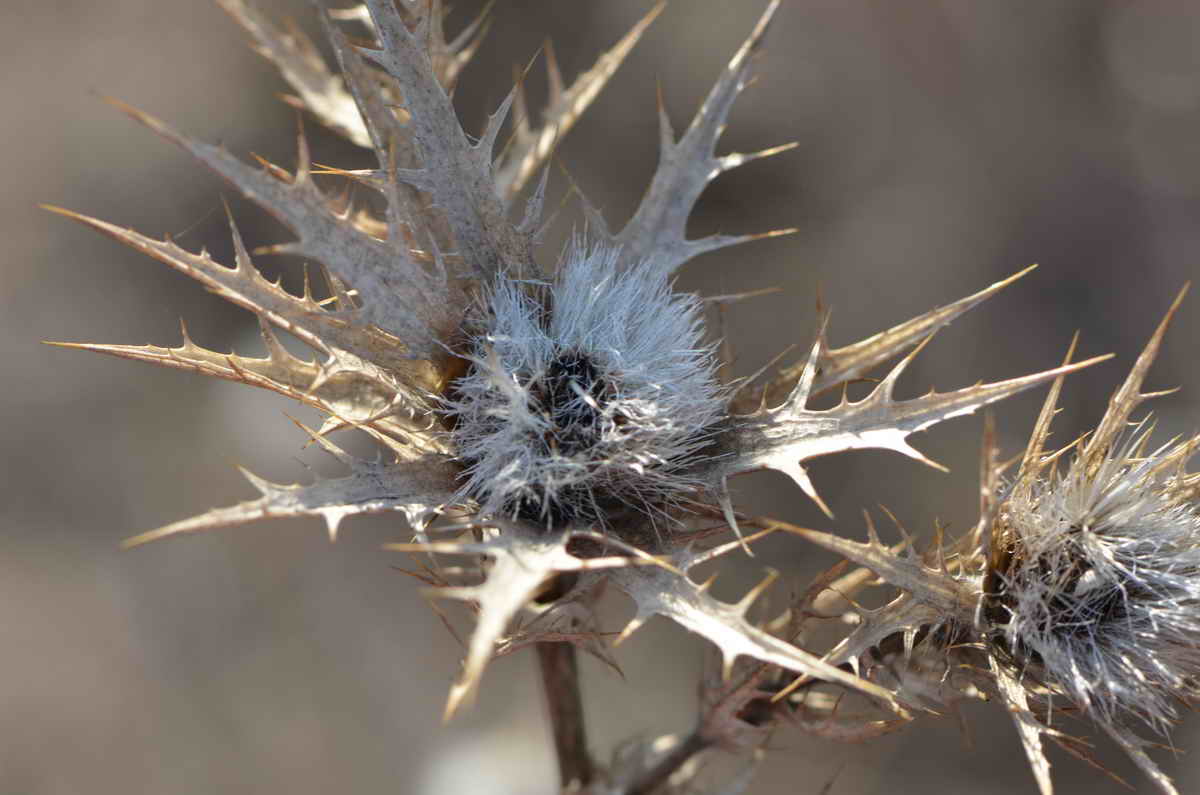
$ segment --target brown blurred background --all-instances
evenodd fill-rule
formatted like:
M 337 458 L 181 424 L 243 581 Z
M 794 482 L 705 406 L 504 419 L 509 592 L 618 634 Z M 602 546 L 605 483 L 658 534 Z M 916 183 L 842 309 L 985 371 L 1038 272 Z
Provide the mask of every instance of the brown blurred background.
M 0 209 L 4 459 L 0 498 L 0 793 L 550 793 L 554 774 L 530 653 L 493 663 L 477 707 L 442 727 L 439 714 L 460 650 L 380 544 L 403 535 L 396 517 L 352 520 L 332 547 L 316 521 L 253 526 L 119 552 L 123 536 L 254 495 L 232 463 L 284 483 L 338 470 L 309 450 L 283 412 L 308 415 L 273 395 L 176 372 L 38 345 L 40 339 L 177 344 L 180 315 L 201 345 L 257 353 L 252 319 L 163 266 L 34 206 L 52 202 L 229 258 L 219 197 L 228 196 L 251 244 L 275 243 L 287 234 L 180 152 L 110 109 L 98 96 L 117 95 L 206 140 L 291 163 L 295 114 L 272 96 L 284 86 L 216 6 L 193 0 L 14 3 L 0 11 L 0 144 L 7 153 Z M 1113 351 L 1119 358 L 1069 380 L 1056 439 L 1089 428 L 1182 283 L 1200 274 L 1200 3 L 1173 1 L 1031 0 L 1024 2 L 784 0 L 755 84 L 741 100 L 721 148 L 746 152 L 796 139 L 797 151 L 726 174 L 708 190 L 695 217 L 695 234 L 800 226 L 800 234 L 708 255 L 685 268 L 680 284 L 711 295 L 780 285 L 785 291 L 731 308 L 727 330 L 747 374 L 789 345 L 811 340 L 817 288 L 833 308 L 832 343 L 844 344 L 969 293 L 1037 261 L 1042 268 L 941 333 L 904 377 L 905 396 L 1053 367 L 1078 328 L 1084 355 Z M 765 3 L 675 0 L 561 150 L 561 161 L 614 225 L 631 212 L 656 163 L 655 80 L 680 130 Z M 924 719 L 898 734 L 863 746 L 841 746 L 781 731 L 752 792 L 816 794 L 836 774 L 830 793 L 1032 792 L 1033 784 L 1007 716 L 993 704 L 966 708 L 972 746 L 953 719 Z M 928 533 L 936 516 L 960 532 L 974 521 L 979 422 L 959 418 L 913 440 L 954 472 L 946 476 L 890 453 L 851 453 L 814 464 L 811 476 L 839 518 L 828 523 L 783 476 L 763 473 L 737 484 L 747 509 L 859 535 L 860 508 L 886 504 L 912 529 Z M 500 2 L 492 31 L 455 100 L 472 130 L 507 91 L 511 65 L 525 63 L 549 35 L 569 79 L 627 30 L 648 7 L 646 0 Z M 705 644 L 668 625 L 652 625 L 619 650 L 625 681 L 585 661 L 593 747 L 604 757 L 621 738 L 687 730 L 694 714 L 694 688 Z M 1148 386 L 1183 390 L 1155 404 L 1162 435 L 1195 431 L 1200 420 L 1200 296 L 1192 296 L 1174 325 Z M 719 591 L 732 599 L 770 564 L 802 583 L 830 559 L 791 539 L 769 539 L 759 559 L 737 563 Z M 1060 792 L 1125 793 L 1117 783 L 1052 749 Z M 1172 736 L 1183 755 L 1158 754 L 1185 793 L 1200 787 L 1193 720 Z M 1005 451 L 1021 447 L 1042 394 L 1005 402 L 997 412 Z M 308 124 L 316 161 L 362 167 L 369 157 Z M 1120 755 L 1095 736 L 1102 756 L 1140 792 L 1149 789 Z M 306 3 L 268 3 L 313 30 Z M 545 253 L 548 261 L 578 215 L 570 205 Z M 295 285 L 296 264 L 259 259 L 262 267 Z M 457 30 L 480 4 L 458 3 L 449 27 Z M 533 98 L 545 91 L 540 67 L 534 67 Z

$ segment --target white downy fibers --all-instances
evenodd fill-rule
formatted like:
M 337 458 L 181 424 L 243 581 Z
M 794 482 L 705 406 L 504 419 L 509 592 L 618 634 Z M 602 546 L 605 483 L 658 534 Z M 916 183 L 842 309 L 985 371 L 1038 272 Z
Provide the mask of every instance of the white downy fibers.
M 618 267 L 619 249 L 575 241 L 567 248 L 555 281 L 548 285 L 498 278 L 486 299 L 480 331 L 473 339 L 472 370 L 457 382 L 448 406 L 456 424 L 452 436 L 460 458 L 469 462 L 464 491 L 482 504 L 485 514 L 519 516 L 551 526 L 577 522 L 603 523 L 616 506 L 627 506 L 642 514 L 661 515 L 691 498 L 705 483 L 694 472 L 726 408 L 716 377 L 713 350 L 704 344 L 700 301 L 693 296 L 674 292 L 665 270 L 640 263 L 624 270 Z

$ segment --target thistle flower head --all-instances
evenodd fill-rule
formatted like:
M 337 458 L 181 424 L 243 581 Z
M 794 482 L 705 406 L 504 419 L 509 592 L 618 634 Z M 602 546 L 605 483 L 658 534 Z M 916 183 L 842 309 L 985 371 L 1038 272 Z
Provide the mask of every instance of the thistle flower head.
M 1196 675 L 1200 675 L 1200 513 L 1193 504 L 1173 498 L 1163 471 L 1163 458 L 1179 451 L 1164 447 L 1145 455 L 1146 432 L 1128 437 L 1092 466 L 1082 457 L 1063 474 L 1038 480 L 1006 502 L 999 537 L 1006 546 L 987 599 L 987 618 L 1012 656 L 1100 722 L 1139 718 L 1161 733 L 1176 716 L 1178 702 L 1197 695 Z
M 498 277 L 481 309 L 470 343 L 471 371 L 454 383 L 447 402 L 454 429 L 451 436 L 459 456 L 467 463 L 465 493 L 481 503 L 485 514 L 507 514 L 552 527 L 574 522 L 609 524 L 626 508 L 633 508 L 642 519 L 693 498 L 704 482 L 691 472 L 725 412 L 721 389 L 716 382 L 713 351 L 702 342 L 701 304 L 694 296 L 673 292 L 667 272 L 639 264 L 619 270 L 617 248 L 575 241 L 567 250 L 555 280 L 548 285 Z
M 1122 727 L 1132 717 L 1163 733 L 1177 714 L 1176 703 L 1196 697 L 1200 655 L 1200 509 L 1178 485 L 1198 440 L 1174 441 L 1148 451 L 1152 427 L 1145 419 L 1132 430 L 1128 426 L 1132 411 L 1150 396 L 1139 392 L 1170 321 L 1187 291 L 1184 287 L 1122 385 L 1114 393 L 1102 421 L 1091 435 L 1057 454 L 1043 451 L 1060 384 L 1052 388 L 1028 446 L 1018 476 L 1006 494 L 997 496 L 985 537 L 986 566 L 981 606 L 985 632 L 1029 675 L 1068 697 L 1089 716 L 1110 728 Z M 1065 472 L 1059 473 L 1057 459 L 1073 448 L 1075 452 Z

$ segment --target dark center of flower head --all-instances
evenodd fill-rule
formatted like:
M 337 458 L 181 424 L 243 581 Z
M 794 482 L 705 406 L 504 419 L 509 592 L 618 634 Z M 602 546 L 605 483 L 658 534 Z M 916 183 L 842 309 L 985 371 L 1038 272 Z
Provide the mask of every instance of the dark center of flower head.
M 1120 575 L 1123 570 L 1118 567 L 1105 567 L 1104 573 L 1092 564 L 1076 540 L 1070 537 L 1085 531 L 1073 527 L 1065 542 L 1066 548 L 1044 553 L 1034 560 L 1021 560 L 1018 552 L 1009 562 L 1007 574 L 991 578 L 985 603 L 985 616 L 994 627 L 1004 631 L 1013 621 L 1023 624 L 1023 631 L 1016 633 L 1019 647 L 1009 651 L 1041 662 L 1034 640 L 1051 638 L 1062 643 L 1103 641 L 1107 630 L 1130 618 L 1130 602 L 1144 595 L 1139 585 Z
M 1127 617 L 1130 584 L 1105 578 L 1094 568 L 1086 563 L 1076 562 L 1070 566 L 1062 583 L 1063 590 L 1052 595 L 1048 601 L 1045 625 L 1038 628 L 1044 631 L 1049 632 L 1061 638 L 1093 637 L 1105 628 Z
M 591 357 L 579 351 L 563 351 L 552 361 L 541 378 L 530 386 L 530 409 L 548 419 L 552 427 L 542 436 L 550 451 L 569 455 L 582 453 L 593 447 L 601 440 L 602 403 L 606 398 L 607 385 L 601 380 L 599 370 Z
M 544 418 L 549 425 L 541 434 L 540 443 L 546 456 L 585 458 L 601 442 L 605 417 L 605 403 L 612 393 L 612 386 L 604 380 L 594 359 L 584 352 L 570 350 L 559 352 L 542 374 L 528 386 L 529 410 Z M 558 527 L 578 521 L 594 520 L 603 497 L 590 488 L 576 484 L 532 483 L 527 494 L 513 498 L 511 508 L 518 517 L 536 525 Z

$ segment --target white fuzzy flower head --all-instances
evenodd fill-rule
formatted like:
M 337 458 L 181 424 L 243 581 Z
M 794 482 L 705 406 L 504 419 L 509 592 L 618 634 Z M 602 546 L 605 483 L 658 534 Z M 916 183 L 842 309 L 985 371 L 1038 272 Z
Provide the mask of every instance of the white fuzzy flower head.
M 662 516 L 692 499 L 705 483 L 696 471 L 725 411 L 725 400 L 715 377 L 713 351 L 704 344 L 700 302 L 694 296 L 674 293 L 665 270 L 644 265 L 618 268 L 618 249 L 575 242 L 568 248 L 553 284 L 539 284 L 499 277 L 488 294 L 470 344 L 471 370 L 454 384 L 448 402 L 458 458 L 468 463 L 464 493 L 478 501 L 486 513 L 522 518 L 548 528 L 577 523 L 610 523 L 629 508 L 640 516 Z
M 1196 676 L 1200 675 L 1200 516 L 1195 505 L 1172 494 L 1165 459 L 1177 459 L 1183 451 L 1177 446 L 1142 454 L 1148 432 L 1130 438 L 1091 466 L 1082 456 L 1065 473 L 1040 480 L 1008 501 L 1004 519 L 1007 549 L 990 589 L 988 613 L 1007 652 L 1050 686 L 1064 693 L 1093 717 L 1108 724 L 1136 717 L 1162 733 L 1177 716 L 1177 703 L 1197 694 Z

